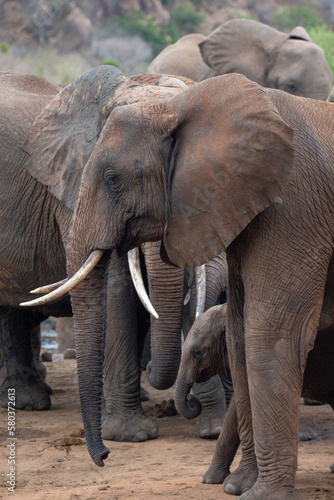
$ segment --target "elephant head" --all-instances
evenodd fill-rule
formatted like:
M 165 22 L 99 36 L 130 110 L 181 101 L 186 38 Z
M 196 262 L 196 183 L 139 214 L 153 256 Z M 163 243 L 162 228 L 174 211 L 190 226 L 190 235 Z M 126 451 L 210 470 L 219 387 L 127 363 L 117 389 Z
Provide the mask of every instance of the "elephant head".
M 194 382 L 205 382 L 211 377 L 221 372 L 229 373 L 229 366 L 225 338 L 226 314 L 226 304 L 212 307 L 199 316 L 195 321 L 183 345 L 182 351 L 181 362 L 176 383 L 175 396 L 175 402 L 178 412 L 183 416 L 187 418 L 194 418 L 198 416 L 201 409 L 201 405 L 197 398 L 189 393 Z
M 280 193 L 288 181 L 293 163 L 293 132 L 281 117 L 276 107 L 261 87 L 241 75 L 234 74 L 207 80 L 168 97 L 158 98 L 152 94 L 152 100 L 117 107 L 101 114 L 104 125 L 85 166 L 70 228 L 67 247 L 67 270 L 70 278 L 91 255 L 104 255 L 90 274 L 71 291 L 76 337 L 79 348 L 78 359 L 79 381 L 88 448 L 96 464 L 102 465 L 108 451 L 103 445 L 99 432 L 100 409 L 96 402 L 100 397 L 102 382 L 100 346 L 103 342 L 103 282 L 110 252 L 114 250 L 123 253 L 144 242 L 163 239 L 162 253 L 166 261 L 172 262 L 182 268 L 200 265 L 214 258 L 230 244 L 257 214 L 274 202 L 280 202 Z M 42 158 L 40 168 L 49 168 L 57 157 L 58 143 L 53 142 L 54 150 L 51 163 Z M 94 94 L 83 94 L 80 100 L 83 107 L 96 99 Z M 115 95 L 124 78 L 119 75 L 113 85 Z M 77 94 L 72 92 L 64 104 L 65 110 Z M 68 133 L 63 139 L 75 142 L 77 135 L 70 137 Z M 61 122 L 62 116 L 57 115 L 54 126 Z M 124 92 L 118 98 L 125 102 Z M 80 356 L 85 356 L 85 363 L 81 363 Z M 86 127 L 82 127 L 82 133 L 86 134 Z M 131 84 L 128 92 L 133 92 Z
M 312 41 L 305 29 L 300 27 L 294 28 L 290 33 L 286 34 L 259 22 L 246 19 L 235 19 L 227 22 L 215 30 L 203 41 L 199 45 L 205 63 L 219 75 L 235 72 L 241 74 L 265 87 L 274 88 L 288 92 L 292 94 L 322 100 L 326 100 L 332 86 L 333 76 L 325 57 L 322 49 Z

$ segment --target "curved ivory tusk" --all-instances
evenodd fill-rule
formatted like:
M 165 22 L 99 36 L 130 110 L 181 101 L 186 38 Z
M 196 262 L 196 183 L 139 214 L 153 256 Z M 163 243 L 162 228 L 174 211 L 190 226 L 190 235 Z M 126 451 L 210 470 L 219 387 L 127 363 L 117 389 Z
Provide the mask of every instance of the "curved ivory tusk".
M 195 317 L 197 318 L 199 315 L 203 313 L 205 308 L 206 290 L 206 274 L 205 265 L 200 266 L 196 267 L 195 271 L 196 281 L 196 292 L 197 300 L 196 309 L 196 313 Z
M 139 257 L 139 248 L 134 248 L 128 252 L 128 259 L 130 272 L 134 286 L 141 301 L 143 305 L 149 313 L 157 319 L 160 318 L 151 303 L 146 291 L 145 288 L 142 276 Z
M 26 302 L 19 304 L 22 306 L 37 306 L 42 305 L 49 302 L 57 299 L 61 297 L 70 291 L 83 280 L 96 265 L 101 258 L 104 252 L 101 250 L 94 250 L 90 255 L 86 261 L 80 269 L 69 279 L 65 283 L 55 290 L 48 294 L 44 296 L 34 300 Z
M 37 288 L 29 292 L 32 294 L 37 294 L 48 293 L 53 291 L 57 289 L 62 285 L 68 281 L 68 278 L 66 278 L 62 280 L 55 283 Z
M 191 296 L 191 289 L 189 289 L 184 299 L 183 305 L 185 306 L 189 303 Z

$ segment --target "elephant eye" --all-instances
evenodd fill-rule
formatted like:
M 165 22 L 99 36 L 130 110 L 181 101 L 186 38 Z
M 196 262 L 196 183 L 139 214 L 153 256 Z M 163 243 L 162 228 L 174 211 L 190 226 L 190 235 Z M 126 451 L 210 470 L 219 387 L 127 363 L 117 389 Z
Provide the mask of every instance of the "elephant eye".
M 287 83 L 286 90 L 288 92 L 294 94 L 297 92 L 297 88 L 293 83 L 289 83 L 288 85 Z
M 202 351 L 200 350 L 194 350 L 192 354 L 193 356 L 193 358 L 197 359 L 201 357 L 202 355 Z
M 115 194 L 118 190 L 118 175 L 115 173 L 108 173 L 105 178 L 108 191 L 112 194 Z

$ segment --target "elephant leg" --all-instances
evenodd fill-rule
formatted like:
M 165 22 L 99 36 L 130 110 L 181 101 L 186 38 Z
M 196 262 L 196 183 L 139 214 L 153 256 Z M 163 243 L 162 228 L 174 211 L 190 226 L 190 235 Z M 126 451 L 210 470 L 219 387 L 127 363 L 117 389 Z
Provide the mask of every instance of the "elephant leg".
M 228 409 L 232 399 L 234 392 L 233 388 L 233 384 L 229 377 L 227 377 L 226 373 L 220 373 L 220 376 L 221 382 L 223 386 L 225 394 L 226 405 L 227 409 Z
M 107 318 L 105 357 L 104 368 L 104 393 L 106 405 L 106 418 L 102 424 L 102 435 L 103 439 L 122 441 L 143 441 L 158 437 L 158 428 L 156 423 L 146 416 L 141 404 L 140 395 L 140 342 L 138 337 L 136 309 L 136 298 L 129 273 L 126 258 L 121 258 L 113 251 L 108 269 Z
M 221 431 L 216 444 L 214 454 L 209 469 L 202 477 L 201 482 L 209 484 L 215 484 L 222 483 L 230 474 L 230 466 L 234 458 L 240 442 L 238 431 L 238 426 L 236 406 L 234 397 L 232 397 Z
M 224 389 L 219 375 L 215 375 L 205 382 L 201 383 L 193 383 L 193 394 L 201 401 L 202 407 L 202 411 L 200 415 L 197 419 L 197 433 L 202 438 L 216 438 L 221 431 L 224 419 L 225 419 L 227 409 L 226 406 L 226 398 Z
M 316 252 L 309 254 L 320 256 L 305 262 L 302 258 L 296 258 L 293 251 L 286 252 L 284 259 L 279 254 L 278 243 L 274 254 L 263 248 L 249 254 L 243 270 L 245 291 L 244 309 L 246 358 L 249 393 L 251 407 L 253 436 L 258 470 L 258 477 L 253 487 L 241 496 L 239 500 L 280 500 L 301 499 L 300 495 L 295 489 L 295 477 L 297 466 L 298 433 L 300 402 L 304 371 L 309 350 L 313 347 L 321 312 L 326 278 L 330 255 L 326 258 L 325 251 L 321 256 Z M 237 406 L 240 403 L 239 387 L 235 385 Z M 246 437 L 240 433 L 241 442 Z M 312 283 L 311 290 L 308 283 Z
M 37 350 L 39 350 L 39 324 L 45 317 L 41 315 L 37 315 L 29 311 L 1 307 L 0 310 L 0 363 L 0 405 L 7 408 L 8 400 L 8 389 L 15 388 L 15 405 L 17 409 L 36 410 L 42 410 L 49 409 L 51 402 L 49 395 L 52 392 L 50 387 L 45 383 L 38 369 L 39 365 L 36 362 Z
M 227 306 L 227 315 L 226 338 L 228 352 L 231 372 L 235 394 L 235 400 L 228 411 L 229 423 L 225 425 L 232 429 L 236 424 L 238 436 L 242 437 L 241 442 L 241 446 L 242 456 L 239 465 L 235 471 L 226 477 L 223 486 L 224 492 L 235 495 L 240 495 L 251 488 L 256 481 L 258 473 L 253 441 L 251 409 L 248 390 L 245 354 L 243 309 L 244 299 L 244 292 L 241 277 L 233 262 L 229 266 L 229 278 L 230 282 Z M 215 452 L 216 460 L 225 465 L 225 472 L 227 472 L 225 463 L 229 466 L 231 458 L 231 453 L 225 443 L 227 438 L 223 437 L 221 441 L 222 445 L 217 447 Z M 236 415 L 233 421 L 233 411 Z M 234 441 L 236 444 L 237 440 L 235 435 Z M 219 460 L 217 457 L 219 452 Z

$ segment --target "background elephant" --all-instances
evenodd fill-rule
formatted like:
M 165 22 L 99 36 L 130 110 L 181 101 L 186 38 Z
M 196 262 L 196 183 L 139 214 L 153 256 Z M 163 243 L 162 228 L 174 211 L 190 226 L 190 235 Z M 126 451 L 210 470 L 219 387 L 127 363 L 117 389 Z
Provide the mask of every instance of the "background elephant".
M 47 316 L 70 316 L 72 312 L 69 296 L 52 304 L 28 309 L 20 308 L 19 303 L 29 298 L 29 290 L 46 281 L 56 281 L 66 275 L 65 251 L 70 223 L 83 169 L 98 139 L 108 114 L 118 105 L 164 94 L 171 95 L 182 88 L 138 85 L 113 68 L 101 67 L 88 73 L 63 89 L 40 78 L 5 71 L 0 75 L 2 88 L 1 107 L 6 127 L 2 127 L 0 140 L 2 177 L 1 236 L 1 289 L 0 294 L 1 348 L 1 404 L 7 407 L 7 388 L 16 388 L 16 408 L 45 409 L 50 407 L 50 389 L 41 377 L 36 365 L 36 329 Z M 118 256 L 114 251 L 110 258 L 108 281 L 109 288 L 106 328 L 105 379 L 106 399 L 108 415 L 103 427 L 104 438 L 123 440 L 143 440 L 157 436 L 157 424 L 145 416 L 141 405 L 139 380 L 140 372 L 139 359 L 150 317 L 138 302 L 130 277 L 126 256 Z M 183 270 L 169 268 L 159 257 L 159 242 L 145 245 L 143 261 L 147 267 L 152 299 L 160 310 L 160 319 L 152 322 L 152 359 L 149 376 L 153 384 L 164 387 L 172 385 L 176 377 L 180 350 L 180 334 L 183 293 Z M 74 155 L 72 175 L 53 178 L 54 184 L 49 190 L 29 174 L 28 170 L 34 170 L 34 148 L 41 144 L 44 154 L 56 141 L 54 130 L 50 131 L 53 115 L 63 134 L 61 138 L 63 149 L 58 148 L 54 153 L 62 166 Z M 60 200 L 49 192 L 58 193 L 62 188 L 65 194 Z M 43 164 L 41 174 L 44 183 L 48 177 Z M 72 135 L 67 134 L 69 123 L 72 128 Z M 82 107 L 82 95 L 87 99 Z M 102 367 L 103 353 L 99 361 Z
M 111 113 L 100 138 L 85 168 L 69 234 L 67 250 L 67 270 L 70 277 L 74 275 L 90 255 L 102 259 L 86 279 L 71 290 L 78 353 L 86 362 L 86 369 L 79 374 L 83 412 L 88 448 L 96 464 L 102 465 L 108 453 L 101 440 L 98 426 L 100 415 L 96 401 L 100 400 L 102 379 L 99 344 L 103 336 L 105 319 L 101 305 L 104 299 L 103 277 L 107 269 L 109 253 L 116 249 L 121 253 L 145 241 L 163 240 L 161 253 L 165 260 L 181 267 L 194 267 L 210 260 L 225 250 L 229 269 L 227 346 L 234 389 L 242 454 L 240 466 L 233 476 L 235 491 L 243 492 L 246 480 L 255 469 L 253 442 L 255 447 L 257 478 L 252 488 L 241 496 L 241 500 L 288 500 L 300 498 L 294 487 L 298 437 L 298 412 L 307 355 L 313 346 L 317 331 L 324 328 L 319 322 L 322 308 L 329 326 L 333 325 L 333 269 L 332 262 L 334 233 L 333 210 L 333 148 L 334 118 L 332 104 L 298 97 L 271 89 L 265 89 L 241 75 L 233 74 L 206 80 L 172 97 L 118 108 Z M 53 156 L 51 166 L 38 154 L 51 179 L 56 170 Z M 100 217 L 104 214 L 104 224 L 97 226 L 97 213 Z
M 225 334 L 226 326 L 226 303 L 211 308 L 197 318 L 192 327 L 183 346 L 181 362 L 176 384 L 175 403 L 180 414 L 187 418 L 193 418 L 194 414 L 189 415 L 189 398 L 191 398 L 191 404 L 201 412 L 201 402 L 195 400 L 188 394 L 194 382 L 206 380 L 215 373 L 229 372 L 229 365 Z M 305 369 L 303 382 L 302 395 L 330 404 L 334 410 L 334 374 L 332 368 L 332 362 L 334 355 L 334 340 L 333 329 L 329 328 L 318 332 L 313 349 L 309 352 Z M 202 482 L 209 483 L 221 483 L 226 479 L 224 488 L 227 493 L 235 493 L 233 482 L 229 482 L 230 466 L 240 442 L 238 433 L 237 416 L 234 401 L 226 422 L 217 443 L 213 459 L 209 469 L 202 478 Z M 229 460 L 226 460 L 226 452 L 228 448 Z
M 215 76 L 215 72 L 204 62 L 198 45 L 207 38 L 203 35 L 198 33 L 193 33 L 182 37 L 175 43 L 164 48 L 149 65 L 147 72 L 150 74 L 162 73 L 172 75 L 178 75 L 189 78 L 197 82 Z
M 195 47 L 187 57 L 183 58 L 183 39 L 163 51 L 154 59 L 149 67 L 148 71 L 152 72 L 157 67 L 159 71 L 189 76 L 199 82 L 211 76 L 229 73 L 240 73 L 263 86 L 282 90 L 292 94 L 321 100 L 325 100 L 329 94 L 333 83 L 333 76 L 322 50 L 318 45 L 314 44 L 305 29 L 301 27 L 296 27 L 288 34 L 279 31 L 267 25 L 248 19 L 233 19 L 220 26 L 207 37 L 198 43 L 202 58 L 206 65 L 213 73 L 203 71 L 203 64 Z M 197 39 L 190 39 L 191 43 L 196 44 Z M 196 79 L 198 68 L 200 68 L 199 77 Z M 184 60 L 184 70 L 182 67 Z

